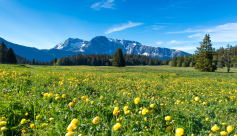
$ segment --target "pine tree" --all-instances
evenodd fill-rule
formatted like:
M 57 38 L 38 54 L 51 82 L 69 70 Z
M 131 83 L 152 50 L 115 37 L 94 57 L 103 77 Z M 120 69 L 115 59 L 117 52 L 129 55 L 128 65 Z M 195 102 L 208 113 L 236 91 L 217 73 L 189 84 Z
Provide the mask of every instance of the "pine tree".
M 172 67 L 176 67 L 177 65 L 176 61 L 177 63 L 177 57 L 175 57 L 177 56 L 173 57 L 172 62 Z
M 218 62 L 217 67 L 219 68 L 223 68 L 222 63 L 220 62 Z
M 214 50 L 213 50 L 209 34 L 207 36 L 206 34 L 203 40 L 203 42 L 200 42 L 200 47 L 197 47 L 197 50 L 195 52 L 197 58 L 196 59 L 195 69 L 202 71 L 210 72 L 214 72 L 217 68 L 215 64 L 214 63 L 213 58 L 214 54 Z
M 224 58 L 227 69 L 228 74 L 229 73 L 231 60 L 230 56 L 231 48 L 229 44 L 228 44 L 226 49 L 225 52 L 225 57 Z
M 190 62 L 189 66 L 192 67 L 193 67 L 193 62 Z
M 113 66 L 120 67 L 125 67 L 125 61 L 122 50 L 123 49 L 119 48 L 117 50 L 113 55 Z
M 35 59 L 33 59 L 31 63 L 33 65 L 35 65 Z
M 7 60 L 7 63 L 12 64 L 16 64 L 17 63 L 17 59 L 15 54 L 12 48 L 10 47 L 8 51 L 7 52 L 6 56 Z
M 182 65 L 181 59 L 179 58 L 177 63 L 177 67 L 181 67 Z
M 184 56 L 184 60 L 182 64 L 182 67 L 188 67 L 188 60 L 187 56 Z
M 172 60 L 169 61 L 169 66 L 173 67 L 172 66 Z
M 8 49 L 4 42 L 2 40 L 0 48 L 0 63 L 5 64 L 7 61 L 7 56 L 6 56 Z

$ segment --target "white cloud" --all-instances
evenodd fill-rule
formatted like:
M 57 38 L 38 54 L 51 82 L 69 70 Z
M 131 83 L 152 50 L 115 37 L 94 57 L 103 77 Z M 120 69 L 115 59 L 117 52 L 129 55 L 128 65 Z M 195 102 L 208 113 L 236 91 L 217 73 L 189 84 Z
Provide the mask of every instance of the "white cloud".
M 173 41 L 170 41 L 170 43 L 174 43 L 178 41 L 175 40 L 171 40 Z
M 106 30 L 105 34 L 109 34 L 116 31 L 120 31 L 124 29 L 126 29 L 132 27 L 138 26 L 144 24 L 142 23 L 134 23 L 130 21 L 126 24 L 121 24 L 118 26 L 111 28 L 107 31 Z
M 161 42 L 157 42 L 158 43 L 155 43 L 159 45 L 163 43 Z
M 189 28 L 189 29 L 181 31 L 169 32 L 167 32 L 167 34 L 171 34 L 182 33 L 188 33 L 201 32 L 205 31 L 205 29 L 199 29 L 193 30 Z
M 100 8 L 107 8 L 114 9 L 113 5 L 115 4 L 113 4 L 114 0 L 106 0 L 108 1 L 103 0 L 102 2 L 98 2 L 92 5 L 91 8 L 95 9 L 96 10 L 100 10 Z
M 202 36 L 201 33 L 196 33 L 198 34 L 194 34 L 187 37 L 191 38 L 197 36 Z
M 171 40 L 170 42 L 166 42 L 167 45 L 174 44 L 182 44 L 189 43 L 198 42 L 196 41 L 181 41 Z
M 171 49 L 175 49 L 184 51 L 191 50 L 195 50 L 196 48 L 196 46 L 181 46 L 179 47 L 170 47 Z
M 211 38 L 212 42 L 236 42 L 237 40 L 237 23 L 227 23 L 227 24 L 216 26 L 210 28 L 202 29 L 188 29 L 183 31 L 173 32 L 166 32 L 170 34 L 179 33 L 195 33 L 187 37 L 190 37 L 188 38 L 198 37 L 199 39 L 203 39 L 205 35 L 205 34 L 209 34 Z
M 166 26 L 164 26 L 152 25 L 151 26 L 153 30 L 159 30 L 163 28 L 164 27 Z

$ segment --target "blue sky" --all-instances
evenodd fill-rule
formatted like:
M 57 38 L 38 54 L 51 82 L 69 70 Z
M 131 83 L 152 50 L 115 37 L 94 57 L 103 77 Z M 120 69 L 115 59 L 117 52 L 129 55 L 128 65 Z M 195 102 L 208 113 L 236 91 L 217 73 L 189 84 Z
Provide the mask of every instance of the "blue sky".
M 228 43 L 233 46 L 237 45 L 237 9 L 236 11 L 237 0 L 148 0 L 63 0 L 0 0 L 0 37 L 1 37 L 11 42 L 31 47 L 35 47 L 41 49 L 49 49 L 60 43 L 68 38 L 80 38 L 88 41 L 97 36 L 105 36 L 109 38 L 132 40 L 137 41 L 145 45 L 178 49 L 189 53 L 193 53 L 206 34 L 210 34 L 213 47 L 218 48 L 222 46 L 225 47 Z

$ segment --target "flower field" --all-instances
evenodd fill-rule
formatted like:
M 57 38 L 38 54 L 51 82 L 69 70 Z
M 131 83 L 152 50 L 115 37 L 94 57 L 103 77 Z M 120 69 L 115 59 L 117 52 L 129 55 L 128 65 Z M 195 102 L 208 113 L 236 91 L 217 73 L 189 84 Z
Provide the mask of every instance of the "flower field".
M 237 112 L 237 87 L 236 72 L 228 74 L 221 72 L 212 73 L 198 72 L 191 68 L 187 68 L 153 67 L 127 67 L 123 68 L 105 67 L 89 67 L 85 66 L 71 67 L 58 67 L 11 65 L 0 65 L 0 83 L 1 87 L 0 96 L 0 125 L 1 129 L 0 134 L 6 136 L 22 135 L 27 136 L 39 136 L 43 135 L 56 136 L 84 136 L 88 135 L 105 136 L 115 136 L 119 135 L 134 136 L 175 136 L 211 136 L 209 135 L 217 136 L 222 135 L 235 136 L 237 129 L 237 124 L 236 120 Z

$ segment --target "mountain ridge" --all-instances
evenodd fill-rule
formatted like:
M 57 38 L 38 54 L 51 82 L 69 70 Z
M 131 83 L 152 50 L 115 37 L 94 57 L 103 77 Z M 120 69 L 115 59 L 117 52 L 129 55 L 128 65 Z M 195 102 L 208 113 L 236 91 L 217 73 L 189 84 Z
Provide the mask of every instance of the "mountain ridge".
M 173 58 L 174 56 L 189 55 L 191 54 L 179 50 L 166 48 L 143 45 L 140 43 L 136 41 L 127 40 L 121 39 L 116 39 L 108 38 L 104 36 L 97 36 L 95 37 L 89 41 L 87 41 L 80 39 L 81 40 L 79 43 L 74 43 L 77 38 L 70 38 L 61 43 L 66 43 L 62 48 L 61 44 L 60 47 L 58 43 L 53 49 L 57 49 L 62 50 L 88 54 L 109 54 L 111 55 L 117 51 L 115 50 L 119 47 L 122 48 L 123 52 L 129 54 L 137 54 L 149 56 L 162 59 L 162 60 L 169 59 Z M 79 45 L 77 46 L 73 46 L 73 48 L 67 48 L 70 47 L 72 43 L 75 44 Z M 73 43 L 67 42 L 69 41 Z
M 49 49 L 38 49 L 34 47 L 27 47 L 25 46 L 12 43 L 0 37 L 0 42 L 4 40 L 4 42 L 8 48 L 12 47 L 15 53 L 29 60 L 33 60 L 34 59 L 40 61 L 48 62 L 55 58 L 59 59 L 66 56 L 70 56 L 80 54 L 107 54 L 111 55 L 115 53 L 118 47 L 122 48 L 123 52 L 129 54 L 137 54 L 149 56 L 156 58 L 162 59 L 163 60 L 167 59 L 171 59 L 175 56 L 187 55 L 191 55 L 187 53 L 179 50 L 157 47 L 155 47 L 144 45 L 136 41 L 127 40 L 121 39 L 116 39 L 108 38 L 104 36 L 97 36 L 88 41 L 77 38 L 69 38 L 62 42 L 58 44 L 53 48 Z

